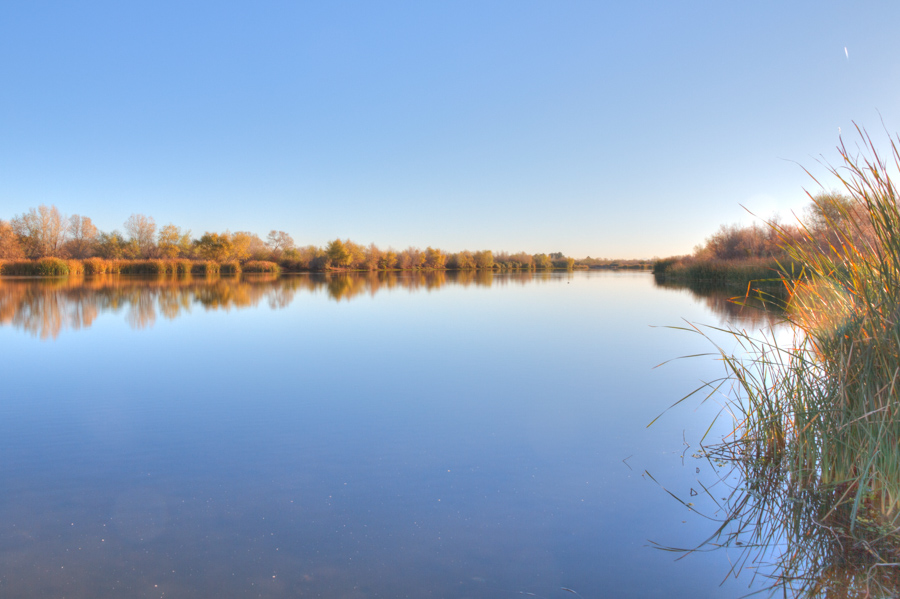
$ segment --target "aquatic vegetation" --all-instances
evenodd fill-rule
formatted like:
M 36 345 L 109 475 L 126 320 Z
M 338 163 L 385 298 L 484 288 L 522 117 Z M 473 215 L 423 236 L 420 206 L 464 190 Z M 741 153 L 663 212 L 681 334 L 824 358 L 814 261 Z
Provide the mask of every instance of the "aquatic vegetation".
M 220 264 L 220 274 L 235 275 L 240 274 L 242 270 L 240 262 L 236 260 L 231 260 Z
M 743 351 L 739 356 L 720 348 L 718 355 L 726 367 L 726 377 L 702 387 L 708 398 L 723 393 L 734 420 L 734 432 L 720 443 L 704 449 L 704 457 L 733 465 L 741 482 L 722 505 L 716 501 L 723 523 L 700 549 L 728 547 L 741 551 L 732 573 L 751 566 L 758 576 L 768 576 L 773 588 L 801 596 L 896 596 L 900 591 L 900 353 L 900 195 L 888 172 L 900 168 L 898 142 L 892 141 L 890 166 L 878 153 L 866 132 L 859 130 L 866 156 L 856 157 L 840 145 L 841 168 L 829 167 L 848 194 L 849 202 L 825 213 L 832 229 L 826 244 L 809 230 L 799 240 L 792 234 L 784 246 L 791 262 L 802 265 L 802 275 L 783 281 L 788 292 L 785 317 L 796 334 L 791 344 L 778 343 L 773 336 L 755 336 L 742 331 L 729 331 Z M 787 231 L 776 223 L 771 225 L 777 233 Z
M 249 261 L 243 265 L 243 271 L 250 273 L 280 273 L 280 268 L 277 263 L 269 261 Z
M 658 281 L 714 284 L 746 287 L 749 281 L 758 286 L 762 282 L 780 281 L 784 271 L 782 259 L 769 258 L 732 259 L 728 260 L 710 259 L 702 259 L 689 256 L 678 258 L 669 258 L 655 262 L 652 270 Z

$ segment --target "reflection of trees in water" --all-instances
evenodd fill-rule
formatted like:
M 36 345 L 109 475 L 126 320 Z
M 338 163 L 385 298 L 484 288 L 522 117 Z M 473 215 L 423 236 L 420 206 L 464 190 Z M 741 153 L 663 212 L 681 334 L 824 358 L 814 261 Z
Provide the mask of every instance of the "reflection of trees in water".
M 273 309 L 284 308 L 292 303 L 297 293 L 324 293 L 333 301 L 350 300 L 363 294 L 374 295 L 385 290 L 430 291 L 451 284 L 484 286 L 533 283 L 550 277 L 549 273 L 519 273 L 496 276 L 490 271 L 421 271 L 415 272 L 328 273 L 305 275 L 246 275 L 238 277 L 145 277 L 110 275 L 84 278 L 72 277 L 65 279 L 0 279 L 0 325 L 15 326 L 43 339 L 56 338 L 61 330 L 89 327 L 100 313 L 125 311 L 125 320 L 134 329 L 151 328 L 158 317 L 174 319 L 198 306 L 206 310 L 227 310 L 255 306 L 264 300 Z
M 783 306 L 786 299 L 784 287 L 773 285 L 750 291 L 749 296 L 746 289 L 726 288 L 719 285 L 708 285 L 665 281 L 656 276 L 656 285 L 661 288 L 689 293 L 696 301 L 701 302 L 722 319 L 722 323 L 732 323 L 737 322 L 753 328 L 768 328 L 783 321 Z

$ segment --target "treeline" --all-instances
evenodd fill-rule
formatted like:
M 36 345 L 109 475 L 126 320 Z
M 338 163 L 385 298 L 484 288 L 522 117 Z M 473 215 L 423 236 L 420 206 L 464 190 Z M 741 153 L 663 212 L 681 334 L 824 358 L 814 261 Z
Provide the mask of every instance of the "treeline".
M 801 247 L 813 252 L 845 252 L 851 243 L 869 238 L 872 234 L 864 208 L 848 196 L 837 192 L 824 192 L 814 196 L 796 223 L 783 223 L 776 217 L 764 224 L 740 225 L 722 225 L 716 232 L 695 248 L 691 255 L 670 257 L 656 260 L 653 266 L 654 273 L 665 279 L 676 280 L 745 284 L 750 281 L 778 280 L 782 275 L 800 271 L 803 265 L 795 263 L 791 256 L 796 255 L 793 250 Z
M 66 261 L 68 271 L 77 270 L 82 263 L 86 274 L 98 272 L 121 272 L 145 269 L 174 269 L 178 272 L 202 267 L 183 262 L 229 265 L 248 271 L 247 265 L 272 273 L 271 263 L 284 271 L 457 269 L 524 270 L 574 268 L 576 261 L 561 254 L 494 253 L 490 250 L 450 252 L 435 248 L 381 249 L 374 244 L 362 245 L 347 239 L 334 239 L 323 247 L 312 245 L 298 246 L 287 232 L 271 230 L 264 241 L 255 233 L 244 231 L 206 232 L 197 238 L 171 223 L 158 229 L 153 217 L 134 213 L 124 222 L 124 231 L 101 232 L 88 217 L 77 215 L 66 217 L 54 206 L 42 205 L 7 221 L 0 220 L 0 260 L 5 263 L 4 269 L 41 271 L 60 267 Z

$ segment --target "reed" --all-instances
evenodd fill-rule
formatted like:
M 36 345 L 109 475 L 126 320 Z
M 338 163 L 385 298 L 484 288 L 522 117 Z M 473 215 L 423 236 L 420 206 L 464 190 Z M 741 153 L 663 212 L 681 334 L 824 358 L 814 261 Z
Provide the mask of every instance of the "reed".
M 97 257 L 93 257 L 83 260 L 83 264 L 84 274 L 90 276 L 106 274 L 110 272 L 111 266 L 110 261 Z
M 35 264 L 36 272 L 37 276 L 64 276 L 69 274 L 69 267 L 66 261 L 58 258 L 50 257 L 38 259 Z
M 280 272 L 281 268 L 277 263 L 269 261 L 248 261 L 243 266 L 243 271 L 250 273 L 272 273 L 276 274 Z
M 85 275 L 85 269 L 83 261 L 75 259 L 70 259 L 65 261 L 68 267 L 68 275 Z
M 69 275 L 69 264 L 64 260 L 58 258 L 46 257 L 35 261 L 29 260 L 19 260 L 7 261 L 3 263 L 3 267 L 2 274 L 8 276 L 42 276 L 55 277 Z
M 172 261 L 174 265 L 175 274 L 180 275 L 190 275 L 191 273 L 193 262 L 187 259 L 177 259 Z
M 191 264 L 191 274 L 202 275 L 208 275 L 219 274 L 220 270 L 220 266 L 218 262 L 208 261 L 196 261 Z
M 700 259 L 689 256 L 678 258 L 669 258 L 656 261 L 653 266 L 653 271 L 658 279 L 673 282 L 693 282 L 707 284 L 739 286 L 746 287 L 748 283 L 780 282 L 784 274 L 791 272 L 791 264 L 786 269 L 783 262 L 775 259 L 757 258 L 734 260 Z
M 220 274 L 231 275 L 237 275 L 241 273 L 242 269 L 241 265 L 239 261 L 234 260 L 221 263 L 219 270 Z
M 719 355 L 726 367 L 726 377 L 704 387 L 706 393 L 723 392 L 729 399 L 728 408 L 734 417 L 734 432 L 723 442 L 705 450 L 705 456 L 735 464 L 745 484 L 729 498 L 725 520 L 707 544 L 743 547 L 742 565 L 769 565 L 773 584 L 800 595 L 829 597 L 837 586 L 848 590 L 848 596 L 896 596 L 900 591 L 900 299 L 900 195 L 888 172 L 900 169 L 900 139 L 891 140 L 891 164 L 881 157 L 867 133 L 859 129 L 864 154 L 852 155 L 841 142 L 841 167 L 828 167 L 852 199 L 855 216 L 848 212 L 835 219 L 827 245 L 810 233 L 783 246 L 793 264 L 802 265 L 802 276 L 782 280 L 788 292 L 786 319 L 796 334 L 791 345 L 779 345 L 773 336 L 754 336 L 742 331 L 729 331 L 744 352 L 738 357 L 720 348 Z M 770 224 L 776 231 L 787 233 L 776 224 Z

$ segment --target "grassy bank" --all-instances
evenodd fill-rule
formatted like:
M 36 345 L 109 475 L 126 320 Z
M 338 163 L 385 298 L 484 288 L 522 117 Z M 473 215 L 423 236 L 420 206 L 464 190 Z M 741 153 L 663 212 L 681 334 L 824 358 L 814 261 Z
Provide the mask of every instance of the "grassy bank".
M 837 588 L 842 596 L 896 596 L 900 591 L 900 303 L 900 194 L 887 174 L 888 166 L 863 134 L 869 158 L 853 157 L 841 146 L 842 165 L 831 170 L 850 195 L 855 213 L 834 218 L 833 242 L 826 246 L 811 238 L 784 245 L 792 261 L 805 265 L 805 276 L 791 282 L 786 314 L 797 336 L 789 346 L 735 331 L 734 337 L 749 354 L 737 356 L 721 351 L 728 376 L 713 386 L 729 398 L 728 408 L 735 417 L 735 433 L 721 444 L 706 450 L 709 457 L 730 462 L 741 472 L 744 484 L 729 497 L 726 519 L 708 544 L 743 548 L 742 565 L 770 565 L 774 583 L 802 596 L 831 597 Z M 892 142 L 892 169 L 900 168 L 900 155 Z
M 783 273 L 782 262 L 775 259 L 759 258 L 723 260 L 697 258 L 689 256 L 658 259 L 653 266 L 653 273 L 660 280 L 675 282 L 738 287 L 746 287 L 750 283 L 780 283 Z M 787 270 L 792 269 L 788 265 Z
M 119 274 L 132 275 L 209 275 L 213 274 L 234 275 L 242 273 L 266 273 L 270 274 L 312 272 L 337 272 L 342 273 L 373 272 L 369 269 L 348 267 L 330 267 L 312 268 L 308 264 L 288 259 L 277 262 L 262 260 L 253 260 L 242 262 L 235 260 L 221 262 L 209 260 L 172 259 L 124 260 L 110 260 L 94 257 L 81 260 L 70 260 L 48 257 L 35 260 L 0 260 L 0 276 L 50 276 Z M 546 267 L 538 268 L 505 262 L 496 262 L 486 267 L 455 268 L 443 266 L 438 268 L 425 266 L 403 269 L 399 268 L 379 269 L 380 272 L 404 271 L 411 272 L 439 272 L 450 271 L 473 272 L 540 272 L 558 270 L 573 270 L 569 263 L 564 261 L 559 267 L 549 263 Z
M 242 265 L 239 261 L 220 262 L 205 260 L 174 259 L 170 260 L 107 260 L 95 257 L 82 260 L 65 260 L 57 258 L 44 258 L 37 260 L 0 261 L 0 276 L 49 276 L 122 274 L 129 275 L 210 275 L 214 274 L 235 275 L 243 272 L 254 273 L 279 273 L 281 269 L 277 263 L 265 261 L 251 261 Z

